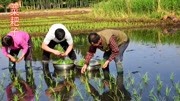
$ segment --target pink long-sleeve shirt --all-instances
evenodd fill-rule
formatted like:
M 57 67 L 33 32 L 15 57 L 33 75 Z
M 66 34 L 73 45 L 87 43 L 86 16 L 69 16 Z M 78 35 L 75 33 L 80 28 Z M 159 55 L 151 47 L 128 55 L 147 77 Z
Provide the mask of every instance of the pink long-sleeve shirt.
M 2 52 L 6 57 L 8 53 L 8 49 L 12 50 L 21 49 L 22 49 L 22 53 L 26 54 L 26 53 L 28 49 L 28 42 L 30 38 L 29 34 L 27 32 L 21 31 L 12 31 L 10 32 L 6 35 L 12 36 L 14 42 L 14 46 L 6 47 L 2 47 Z

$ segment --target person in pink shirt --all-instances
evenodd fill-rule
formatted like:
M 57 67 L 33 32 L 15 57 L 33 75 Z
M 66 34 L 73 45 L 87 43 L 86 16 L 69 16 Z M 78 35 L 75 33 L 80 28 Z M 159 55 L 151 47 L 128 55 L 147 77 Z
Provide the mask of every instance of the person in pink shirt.
M 7 101 L 12 101 L 16 100 L 21 101 L 35 101 L 35 91 L 33 90 L 36 90 L 32 88 L 27 82 L 22 79 L 19 79 L 19 78 L 15 81 L 10 83 L 6 88 Z M 22 91 L 18 90 L 21 89 L 22 89 Z M 16 97 L 18 98 L 15 98 Z
M 21 31 L 12 31 L 7 34 L 8 35 L 3 36 L 1 41 L 2 43 L 2 52 L 5 56 L 9 58 L 10 62 L 9 63 L 9 69 L 11 73 L 13 71 L 15 73 L 16 73 L 15 64 L 19 62 L 24 59 L 25 61 L 25 67 L 30 67 L 31 67 L 32 53 L 32 43 L 31 38 L 27 32 Z M 20 51 L 21 49 L 22 51 L 21 56 L 17 57 Z M 28 68 L 26 68 L 27 71 Z

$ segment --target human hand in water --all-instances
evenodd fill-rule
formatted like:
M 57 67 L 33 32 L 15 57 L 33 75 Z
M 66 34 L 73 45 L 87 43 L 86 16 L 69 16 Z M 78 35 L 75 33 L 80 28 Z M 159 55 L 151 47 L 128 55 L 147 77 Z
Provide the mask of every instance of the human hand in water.
M 109 62 L 109 60 L 108 60 L 103 64 L 102 68 L 106 68 L 108 66 Z
M 21 61 L 23 58 L 18 58 L 16 61 L 17 63 Z
M 87 64 L 86 64 L 82 67 L 81 72 L 82 73 L 84 73 L 85 72 L 87 68 Z
M 12 56 L 9 57 L 9 58 L 11 62 L 16 62 L 16 58 Z

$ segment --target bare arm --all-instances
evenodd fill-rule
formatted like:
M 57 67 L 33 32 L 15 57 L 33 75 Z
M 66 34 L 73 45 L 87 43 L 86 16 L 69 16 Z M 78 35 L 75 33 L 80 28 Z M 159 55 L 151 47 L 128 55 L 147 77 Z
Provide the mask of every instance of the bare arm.
M 69 45 L 66 51 L 65 52 L 66 57 L 67 56 L 73 48 L 73 44 Z
M 61 53 L 57 50 L 51 48 L 47 45 L 44 43 L 43 42 L 41 48 L 46 51 L 52 53 L 56 55 L 60 55 Z

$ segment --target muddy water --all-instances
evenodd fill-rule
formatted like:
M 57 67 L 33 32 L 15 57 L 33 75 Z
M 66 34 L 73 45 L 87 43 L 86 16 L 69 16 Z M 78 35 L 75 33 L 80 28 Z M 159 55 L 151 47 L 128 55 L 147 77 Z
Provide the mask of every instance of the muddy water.
M 43 73 L 42 65 L 41 60 L 41 49 L 37 46 L 33 55 L 34 59 L 33 64 L 33 73 L 34 79 L 36 86 L 36 92 L 40 101 L 46 101 L 56 99 L 68 100 L 73 100 L 73 99 L 77 101 L 82 100 L 91 101 L 96 99 L 100 99 L 104 101 L 116 100 L 123 99 L 118 91 L 122 91 L 125 96 L 124 100 L 138 100 L 136 99 L 147 100 L 155 98 L 162 100 L 172 100 L 179 96 L 176 90 L 180 88 L 179 82 L 180 72 L 180 61 L 180 29 L 174 28 L 170 29 L 148 29 L 128 30 L 124 30 L 130 38 L 130 43 L 124 54 L 123 61 L 122 63 L 124 72 L 123 75 L 117 75 L 115 65 L 113 61 L 110 64 L 110 73 L 105 74 L 104 76 L 100 76 L 99 71 L 94 71 L 93 73 L 89 73 L 88 76 L 82 76 L 77 69 L 70 71 L 55 72 L 51 61 L 48 63 L 49 71 L 47 70 Z M 0 68 L 1 66 L 0 73 L 1 83 L 0 96 L 1 100 L 7 100 L 7 94 L 6 89 L 11 82 L 10 76 L 8 68 L 8 59 L 6 58 L 0 52 Z M 85 54 L 88 49 L 88 45 L 86 41 L 84 41 L 85 36 L 74 36 L 75 49 L 78 59 L 82 58 Z M 24 66 L 24 60 L 23 62 L 18 63 L 16 67 L 17 71 L 19 71 L 22 79 L 26 80 L 26 74 Z M 50 86 L 54 87 L 56 92 L 57 98 L 49 97 L 51 93 L 48 89 Z M 94 57 L 102 58 L 103 52 L 98 49 Z M 147 84 L 144 83 L 143 77 L 145 78 L 146 72 L 148 76 Z M 166 95 L 166 89 L 171 87 L 170 93 Z M 47 76 L 44 76 L 44 73 L 51 73 Z M 109 74 L 112 75 L 109 80 Z M 50 83 L 51 81 L 57 85 Z M 49 82 L 49 77 L 52 78 Z M 55 76 L 57 73 L 59 77 Z M 39 42 L 33 42 L 37 44 Z M 36 97 L 32 98 L 36 100 Z M 171 77 L 173 79 L 171 82 Z

